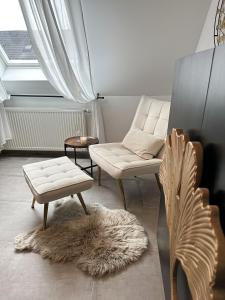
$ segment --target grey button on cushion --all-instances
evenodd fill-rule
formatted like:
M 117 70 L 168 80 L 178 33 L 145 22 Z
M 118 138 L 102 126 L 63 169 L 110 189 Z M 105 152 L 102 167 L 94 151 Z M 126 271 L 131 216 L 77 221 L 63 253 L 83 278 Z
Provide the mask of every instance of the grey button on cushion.
M 88 189 L 93 185 L 93 179 L 74 165 L 68 157 L 59 157 L 61 158 L 52 159 L 40 162 L 24 165 L 23 168 L 25 178 L 34 196 L 36 201 L 42 204 L 50 202 L 72 194 L 76 194 Z

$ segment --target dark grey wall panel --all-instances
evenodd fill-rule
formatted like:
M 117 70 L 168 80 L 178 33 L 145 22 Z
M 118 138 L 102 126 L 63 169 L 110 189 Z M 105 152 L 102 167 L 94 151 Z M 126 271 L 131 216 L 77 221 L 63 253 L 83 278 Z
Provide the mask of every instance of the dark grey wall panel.
M 213 198 L 217 199 L 221 198 L 220 205 L 223 205 L 222 197 L 225 201 L 225 169 L 225 148 L 222 141 L 225 143 L 225 46 L 216 50 L 212 49 L 189 56 L 181 59 L 177 62 L 176 67 L 172 98 L 169 126 L 168 132 L 173 128 L 183 128 L 188 132 L 192 140 L 198 140 L 203 143 L 205 160 L 204 162 L 202 186 L 209 188 Z M 164 203 L 164 197 L 162 196 L 161 200 L 158 230 L 158 241 L 160 258 L 166 299 L 170 299 L 170 289 L 168 285 L 169 280 L 169 247 L 167 226 L 165 221 L 166 217 Z M 181 267 L 179 266 L 177 276 L 177 284 L 178 300 L 191 299 L 190 293 L 185 275 Z M 218 166 L 222 162 L 222 170 Z M 224 154 L 224 161 L 220 159 Z
M 205 104 L 208 88 L 211 69 L 213 57 L 214 50 L 208 50 L 203 52 L 192 55 L 181 59 L 177 62 L 176 67 L 173 89 L 172 97 L 172 101 L 169 124 L 169 129 L 170 131 L 173 127 L 186 129 L 191 130 L 195 130 L 201 128 L 205 106 Z
M 213 64 L 206 106 L 201 134 L 204 147 L 204 164 L 202 185 L 210 189 L 210 198 L 211 204 L 215 204 L 219 205 L 221 213 L 221 222 L 225 233 L 225 45 L 216 48 L 214 56 Z

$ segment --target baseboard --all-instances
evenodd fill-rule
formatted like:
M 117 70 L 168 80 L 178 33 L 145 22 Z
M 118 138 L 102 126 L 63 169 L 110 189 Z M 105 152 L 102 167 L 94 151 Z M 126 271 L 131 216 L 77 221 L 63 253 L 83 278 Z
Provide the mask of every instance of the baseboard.
M 2 149 L 4 150 L 0 150 L 0 154 L 3 156 L 15 156 L 28 157 L 32 156 L 43 157 L 48 157 L 53 158 L 51 157 L 56 157 L 65 156 L 64 151 L 34 151 L 26 150 L 28 151 L 22 150 L 6 150 Z M 87 152 L 88 151 L 81 151 L 77 150 L 77 157 L 80 158 L 88 158 L 89 156 Z M 67 151 L 67 156 L 73 158 L 74 156 L 74 152 L 72 151 Z

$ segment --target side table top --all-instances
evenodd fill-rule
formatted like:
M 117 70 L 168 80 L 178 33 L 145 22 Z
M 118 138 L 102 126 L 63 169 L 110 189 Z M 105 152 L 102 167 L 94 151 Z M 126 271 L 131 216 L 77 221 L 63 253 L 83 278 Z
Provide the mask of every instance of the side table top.
M 99 143 L 99 139 L 96 137 L 87 136 L 87 137 L 82 137 L 82 142 L 80 138 L 80 136 L 73 136 L 75 137 L 71 137 L 67 138 L 64 142 L 64 145 L 73 148 L 88 148 L 89 145 L 97 144 Z M 86 138 L 86 140 L 84 139 Z

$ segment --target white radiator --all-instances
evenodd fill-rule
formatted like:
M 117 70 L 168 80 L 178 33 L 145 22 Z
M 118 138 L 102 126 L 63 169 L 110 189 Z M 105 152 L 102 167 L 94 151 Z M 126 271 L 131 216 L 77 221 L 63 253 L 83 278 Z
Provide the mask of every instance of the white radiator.
M 12 140 L 7 142 L 4 149 L 13 150 L 37 150 L 56 151 L 64 149 L 64 140 L 68 137 L 78 135 L 87 135 L 85 113 L 84 111 L 68 110 L 37 109 L 13 108 L 6 108 L 7 113 L 13 136 Z

